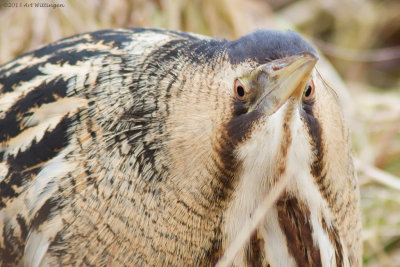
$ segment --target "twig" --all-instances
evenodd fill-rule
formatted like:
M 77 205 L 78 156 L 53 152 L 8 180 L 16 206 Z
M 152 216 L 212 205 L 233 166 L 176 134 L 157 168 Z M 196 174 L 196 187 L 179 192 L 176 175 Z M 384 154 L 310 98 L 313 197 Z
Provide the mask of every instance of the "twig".
M 358 159 L 354 159 L 356 166 L 359 171 L 361 171 L 370 177 L 374 180 L 380 183 L 388 186 L 395 189 L 400 190 L 400 178 L 391 174 L 388 173 L 373 166 L 365 163 Z
M 288 178 L 284 175 L 273 188 L 269 192 L 264 198 L 263 200 L 255 210 L 252 217 L 247 219 L 247 220 L 236 237 L 231 243 L 219 261 L 217 262 L 216 267 L 229 267 L 240 250 L 246 243 L 249 239 L 251 235 L 256 229 L 260 223 L 265 217 L 272 206 L 275 203 L 282 193 L 286 186 Z

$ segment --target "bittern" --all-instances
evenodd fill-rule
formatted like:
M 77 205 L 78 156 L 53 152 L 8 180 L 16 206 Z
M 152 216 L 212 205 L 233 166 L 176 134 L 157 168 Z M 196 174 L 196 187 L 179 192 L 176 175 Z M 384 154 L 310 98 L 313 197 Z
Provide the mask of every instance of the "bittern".
M 288 179 L 285 189 L 252 235 L 248 243 L 235 257 L 233 266 L 361 266 L 359 192 L 357 178 L 354 171 L 348 134 L 335 91 L 326 84 L 315 68 L 318 57 L 316 51 L 296 33 L 260 30 L 233 41 L 219 40 L 195 34 L 155 29 L 119 29 L 87 33 L 67 38 L 23 55 L 0 68 L 0 259 L 1 265 L 50 266 L 86 265 L 101 266 L 182 266 L 215 265 L 263 198 L 270 194 L 279 180 Z

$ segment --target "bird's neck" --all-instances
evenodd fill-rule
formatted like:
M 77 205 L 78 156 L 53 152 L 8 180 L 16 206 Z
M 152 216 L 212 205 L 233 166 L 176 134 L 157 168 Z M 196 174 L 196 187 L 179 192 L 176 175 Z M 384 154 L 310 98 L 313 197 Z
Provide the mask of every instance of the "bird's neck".
M 268 212 L 266 217 L 253 235 L 250 243 L 235 259 L 235 265 L 240 266 L 253 265 L 254 259 L 248 255 L 258 255 L 257 261 L 263 265 L 270 264 L 274 266 L 303 266 L 307 265 L 324 266 L 348 265 L 347 249 L 341 246 L 342 242 L 334 217 L 327 202 L 319 188 L 312 173 L 311 168 L 313 161 L 313 152 L 307 133 L 302 130 L 300 115 L 287 107 L 266 123 L 270 125 L 282 125 L 282 127 L 270 127 L 268 132 L 261 128 L 262 133 L 253 132 L 252 138 L 239 148 L 238 155 L 242 161 L 238 183 L 224 216 L 224 247 L 228 246 L 234 239 L 241 228 L 250 217 L 258 205 L 274 188 L 276 182 L 282 179 L 287 179 L 287 184 L 284 192 Z

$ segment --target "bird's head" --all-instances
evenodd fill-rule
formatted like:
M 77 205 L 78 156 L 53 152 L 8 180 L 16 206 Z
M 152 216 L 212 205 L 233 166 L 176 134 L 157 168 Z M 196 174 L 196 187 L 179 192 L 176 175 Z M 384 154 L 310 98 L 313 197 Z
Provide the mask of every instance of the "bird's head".
M 295 32 L 258 31 L 234 41 L 203 40 L 188 44 L 176 55 L 180 63 L 174 67 L 174 83 L 166 84 L 170 97 L 169 115 L 166 121 L 168 136 L 168 162 L 171 175 L 169 181 L 180 193 L 179 197 L 185 199 L 204 213 L 211 211 L 211 216 L 223 217 L 225 238 L 229 240 L 236 235 L 240 227 L 281 177 L 285 176 L 288 180 L 284 198 L 295 199 L 304 213 L 326 220 L 327 225 L 339 216 L 330 212 L 326 207 L 340 211 L 340 204 L 336 197 L 339 191 L 347 197 L 353 194 L 355 180 L 348 177 L 354 177 L 347 132 L 344 126 L 337 96 L 334 90 L 326 84 L 315 68 L 318 58 L 314 49 Z M 223 209 L 208 208 L 218 206 Z M 273 223 L 272 218 L 265 223 Z
M 259 180 L 253 184 L 259 188 L 261 184 L 271 183 L 288 168 L 287 161 L 290 150 L 303 161 L 307 161 L 306 171 L 321 172 L 323 163 L 316 164 L 316 157 L 322 158 L 324 135 L 333 129 L 323 131 L 323 127 L 343 129 L 341 115 L 335 94 L 324 82 L 315 69 L 318 57 L 314 49 L 295 32 L 258 31 L 234 41 L 228 42 L 208 40 L 186 45 L 186 50 L 177 52 L 179 64 L 174 69 L 176 73 L 172 84 L 165 84 L 172 98 L 167 123 L 170 138 L 171 164 L 178 174 L 184 173 L 185 177 L 202 176 L 207 173 L 214 177 L 218 177 L 222 187 L 215 191 L 220 193 L 239 181 L 244 174 L 246 166 L 253 171 L 258 170 L 257 176 Z M 200 183 L 199 188 L 206 190 L 204 184 L 211 184 L 208 180 Z M 189 178 L 190 187 L 196 185 Z M 338 140 L 343 140 L 343 134 L 339 134 Z M 205 194 L 211 197 L 213 192 Z
M 274 60 L 268 63 L 261 65 L 250 73 L 236 79 L 233 88 L 236 100 L 237 109 L 237 113 L 248 114 L 252 112 L 256 112 L 260 115 L 270 116 L 276 112 L 289 98 L 293 98 L 301 104 L 300 100 L 306 101 L 312 99 L 314 92 L 314 84 L 312 80 L 311 73 L 318 59 L 314 54 L 307 52 L 303 52 L 298 54 L 280 59 Z

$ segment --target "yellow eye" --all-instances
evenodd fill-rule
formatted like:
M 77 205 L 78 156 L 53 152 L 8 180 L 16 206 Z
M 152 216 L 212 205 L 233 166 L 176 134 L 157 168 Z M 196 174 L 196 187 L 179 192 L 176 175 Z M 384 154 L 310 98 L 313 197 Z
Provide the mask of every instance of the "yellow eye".
M 234 87 L 235 96 L 240 100 L 245 100 L 245 99 L 247 95 L 244 85 L 237 79 L 235 82 Z
M 309 82 L 311 83 L 308 83 L 303 94 L 303 100 L 307 101 L 307 100 L 311 99 L 314 95 L 315 90 L 315 86 L 313 81 Z

